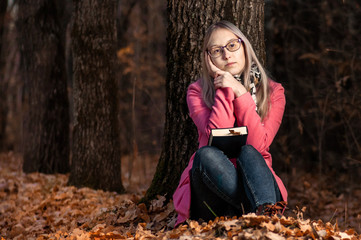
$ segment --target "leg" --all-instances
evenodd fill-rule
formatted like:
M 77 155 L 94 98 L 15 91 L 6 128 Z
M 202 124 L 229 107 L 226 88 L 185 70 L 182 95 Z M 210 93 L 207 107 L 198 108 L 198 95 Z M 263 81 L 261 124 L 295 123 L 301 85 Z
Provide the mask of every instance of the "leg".
M 272 173 L 268 167 L 264 159 L 260 153 L 254 148 L 250 145 L 246 145 L 242 147 L 241 155 L 237 159 L 237 168 L 243 181 L 245 191 L 249 200 L 251 204 L 251 211 L 255 211 L 258 207 L 264 204 L 274 204 L 281 199 L 280 191 Z
M 201 218 L 205 220 L 214 219 L 215 216 L 212 211 L 219 216 L 231 216 L 240 214 L 240 193 L 237 172 L 234 166 L 224 154 L 218 148 L 206 146 L 198 150 L 195 156 L 191 173 L 192 198 L 191 215 L 193 219 Z

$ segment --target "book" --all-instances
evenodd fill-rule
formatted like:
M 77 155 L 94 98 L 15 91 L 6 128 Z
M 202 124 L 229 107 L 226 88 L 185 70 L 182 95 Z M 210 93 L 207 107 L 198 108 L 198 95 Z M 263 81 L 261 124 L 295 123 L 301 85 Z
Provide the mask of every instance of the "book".
M 241 126 L 243 127 L 221 128 L 215 129 L 211 129 L 210 137 L 209 138 L 208 145 L 216 147 L 222 151 L 226 154 L 228 158 L 236 158 L 240 154 L 241 148 L 242 146 L 246 144 L 248 134 L 248 130 L 246 126 Z

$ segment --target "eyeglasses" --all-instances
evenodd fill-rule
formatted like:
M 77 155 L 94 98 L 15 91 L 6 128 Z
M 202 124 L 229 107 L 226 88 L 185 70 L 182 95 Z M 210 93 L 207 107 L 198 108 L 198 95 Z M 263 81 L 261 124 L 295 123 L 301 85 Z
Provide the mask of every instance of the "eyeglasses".
M 224 52 L 224 48 L 231 52 L 235 52 L 236 51 L 241 47 L 242 39 L 238 38 L 240 39 L 235 39 L 230 41 L 227 45 L 223 46 L 212 47 L 212 48 L 207 50 L 208 53 L 211 57 L 216 58 L 221 56 Z

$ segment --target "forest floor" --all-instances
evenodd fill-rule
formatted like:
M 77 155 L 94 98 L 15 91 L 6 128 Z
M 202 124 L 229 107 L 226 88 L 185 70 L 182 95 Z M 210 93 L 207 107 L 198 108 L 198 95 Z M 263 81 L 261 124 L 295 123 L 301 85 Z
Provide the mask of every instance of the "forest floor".
M 128 159 L 122 158 L 123 183 L 127 190 L 127 194 L 120 194 L 85 188 L 78 189 L 67 185 L 68 175 L 58 174 L 47 175 L 38 173 L 24 174 L 21 169 L 21 157 L 11 152 L 0 154 L 0 239 L 182 239 L 293 239 L 297 238 L 308 239 L 361 239 L 361 187 L 359 183 L 351 184 L 347 182 L 348 176 L 339 175 L 338 178 L 294 170 L 287 174 L 279 174 L 284 179 L 289 192 L 289 208 L 283 218 L 259 216 L 249 214 L 237 219 L 218 218 L 208 223 L 200 223 L 196 221 L 191 221 L 174 228 L 176 216 L 172 202 L 166 203 L 164 197 L 160 196 L 147 208 L 144 204 L 137 204 L 149 185 L 153 176 L 157 161 L 157 157 L 142 158 L 142 162 L 135 161 L 129 182 Z

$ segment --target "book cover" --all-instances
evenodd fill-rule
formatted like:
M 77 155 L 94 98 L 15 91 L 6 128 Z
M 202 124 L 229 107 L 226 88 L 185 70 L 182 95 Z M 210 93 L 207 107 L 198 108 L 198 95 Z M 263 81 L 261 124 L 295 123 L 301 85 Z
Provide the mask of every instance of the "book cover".
M 240 127 L 224 128 L 212 129 L 211 131 L 208 143 L 209 146 L 213 146 L 223 151 L 228 158 L 236 158 L 240 154 L 241 148 L 242 146 L 246 144 L 248 134 L 248 130 L 246 126 L 245 126 Z

